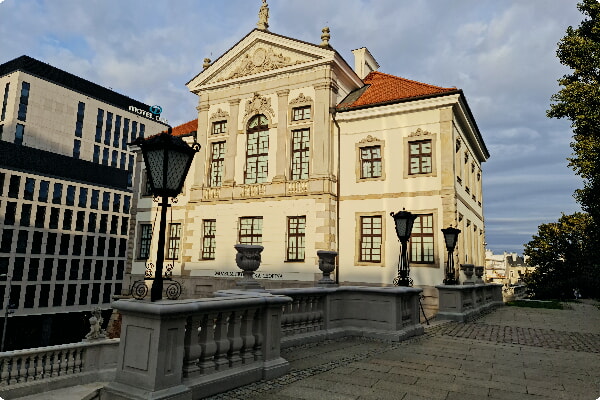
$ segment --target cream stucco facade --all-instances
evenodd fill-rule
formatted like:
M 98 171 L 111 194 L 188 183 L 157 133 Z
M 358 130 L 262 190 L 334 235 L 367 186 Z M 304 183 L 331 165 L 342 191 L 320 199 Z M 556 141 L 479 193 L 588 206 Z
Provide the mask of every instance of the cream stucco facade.
M 180 224 L 179 254 L 171 261 L 174 273 L 185 282 L 185 297 L 201 296 L 232 284 L 231 277 L 237 276 L 234 245 L 241 241 L 240 226 L 244 217 L 261 217 L 260 242 L 264 247 L 259 277 L 266 286 L 311 286 L 319 276 L 316 251 L 321 250 L 338 250 L 338 279 L 341 284 L 391 285 L 396 274 L 400 248 L 390 213 L 404 209 L 427 217 L 432 226 L 428 238 L 426 263 L 411 263 L 411 275 L 415 285 L 430 288 L 442 282 L 447 257 L 441 229 L 451 225 L 462 230 L 456 252 L 456 263 L 484 264 L 484 230 L 481 165 L 489 156 L 461 90 L 448 90 L 441 95 L 411 96 L 404 99 L 355 107 L 342 106 L 345 100 L 358 96 L 367 86 L 362 77 L 379 66 L 367 50 L 355 51 L 358 74 L 327 43 L 316 45 L 255 29 L 187 84 L 188 89 L 199 96 L 196 139 L 202 146 L 194 161 L 182 193 L 172 206 L 169 223 Z M 141 194 L 137 204 L 135 249 L 132 264 L 133 279 L 140 277 L 156 251 L 156 239 L 152 240 L 148 260 L 140 256 L 142 226 L 155 223 L 157 204 L 148 196 L 143 196 L 144 174 L 138 172 L 136 186 Z M 253 180 L 249 142 L 253 140 L 251 121 L 258 115 L 263 115 L 263 155 L 257 168 L 265 174 Z M 294 233 L 288 223 L 299 216 L 305 224 L 303 259 L 289 259 L 290 238 Z M 411 169 L 410 143 L 428 143 L 428 166 L 416 175 Z M 382 225 L 369 240 L 370 259 L 360 252 L 366 221 Z M 299 132 L 305 132 L 305 152 L 298 156 L 295 138 Z M 221 176 L 215 181 L 215 148 L 221 148 Z M 214 220 L 214 239 L 207 241 L 206 220 Z M 212 240 L 215 256 L 206 260 L 204 246 Z M 375 152 L 375 161 L 364 161 L 363 147 Z M 365 162 L 375 168 L 364 177 Z M 138 156 L 137 169 L 142 172 L 142 159 Z M 294 160 L 306 160 L 301 168 Z M 214 130 L 215 123 L 226 127 Z

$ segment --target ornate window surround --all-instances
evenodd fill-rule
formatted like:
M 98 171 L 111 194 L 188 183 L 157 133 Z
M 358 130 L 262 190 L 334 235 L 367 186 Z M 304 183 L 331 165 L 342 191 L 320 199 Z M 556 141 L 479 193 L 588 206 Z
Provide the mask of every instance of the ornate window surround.
M 301 92 L 297 97 L 291 100 L 288 105 L 288 120 L 290 125 L 294 125 L 294 129 L 297 129 L 296 126 L 297 125 L 312 123 L 314 119 L 314 101 L 310 96 L 306 96 Z M 293 120 L 293 112 L 294 108 L 304 107 L 306 106 L 310 106 L 310 118 L 301 120 Z
M 414 178 L 433 177 L 437 177 L 437 146 L 438 134 L 418 128 L 416 131 L 412 132 L 407 136 L 403 138 L 404 157 L 402 169 L 403 171 L 403 178 L 406 179 Z M 432 172 L 424 174 L 410 174 L 409 171 L 410 167 L 409 163 L 410 157 L 410 148 L 409 143 L 415 141 L 421 141 L 423 140 L 431 140 L 431 158 Z
M 366 137 L 355 144 L 355 172 L 356 182 L 379 181 L 383 181 L 386 179 L 385 146 L 385 141 L 369 135 Z M 364 147 L 372 147 L 374 146 L 380 146 L 381 160 L 381 177 L 363 178 L 362 177 L 361 149 Z
M 225 111 L 220 108 L 218 108 L 215 112 L 211 114 L 209 120 L 207 137 L 211 138 L 212 137 L 220 137 L 228 135 L 234 128 L 234 132 L 236 127 L 232 127 L 230 121 L 230 115 L 228 111 Z M 224 133 L 214 134 L 212 133 L 213 123 L 220 121 L 226 121 L 226 127 L 227 131 Z

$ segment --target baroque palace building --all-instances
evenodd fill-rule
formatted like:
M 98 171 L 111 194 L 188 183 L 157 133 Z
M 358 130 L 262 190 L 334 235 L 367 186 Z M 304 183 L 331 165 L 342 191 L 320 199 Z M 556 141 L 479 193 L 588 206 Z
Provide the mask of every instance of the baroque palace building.
M 88 327 L 89 311 L 96 307 L 109 310 L 113 295 L 121 293 L 126 266 L 131 213 L 134 154 L 126 144 L 147 131 L 156 132 L 167 126 L 146 113 L 150 106 L 27 56 L 22 56 L 0 65 L 0 97 L 2 101 L 0 113 L 0 305 L 5 316 L 9 304 L 12 314 L 9 319 L 6 348 L 32 347 L 80 340 Z
M 173 129 L 176 135 L 193 135 L 202 146 L 192 165 L 182 194 L 172 206 L 168 223 L 166 257 L 176 278 L 183 280 L 185 297 L 208 296 L 215 290 L 231 287 L 241 271 L 235 266 L 235 243 L 264 245 L 258 277 L 266 287 L 312 286 L 319 277 L 317 250 L 339 251 L 337 280 L 342 284 L 391 285 L 397 273 L 400 245 L 390 213 L 404 209 L 418 215 L 410 241 L 410 267 L 415 286 L 423 287 L 428 298 L 438 297 L 434 286 L 442 283 L 447 254 L 441 229 L 451 225 L 462 230 L 455 253 L 457 263 L 484 265 L 484 227 L 481 164 L 490 157 L 462 90 L 435 86 L 378 72 L 378 64 L 366 48 L 354 50 L 354 69 L 329 45 L 329 29 L 324 27 L 320 45 L 268 32 L 268 20 L 262 15 L 257 27 L 215 61 L 205 60 L 204 69 L 186 84 L 199 97 L 198 118 Z M 138 173 L 135 248 L 132 263 L 132 280 L 140 279 L 156 253 L 156 238 L 151 238 L 158 208 L 150 196 L 143 173 Z M 136 167 L 141 171 L 144 166 L 140 156 Z

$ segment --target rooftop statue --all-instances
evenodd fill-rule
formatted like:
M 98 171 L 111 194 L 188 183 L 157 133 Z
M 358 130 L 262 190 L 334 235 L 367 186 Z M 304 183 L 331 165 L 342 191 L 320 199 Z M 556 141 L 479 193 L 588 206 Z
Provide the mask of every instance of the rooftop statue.
M 267 30 L 269 25 L 268 22 L 269 14 L 269 10 L 268 5 L 266 2 L 266 0 L 262 0 L 262 5 L 259 11 L 258 16 L 259 16 L 259 20 L 257 24 L 258 29 L 263 30 Z

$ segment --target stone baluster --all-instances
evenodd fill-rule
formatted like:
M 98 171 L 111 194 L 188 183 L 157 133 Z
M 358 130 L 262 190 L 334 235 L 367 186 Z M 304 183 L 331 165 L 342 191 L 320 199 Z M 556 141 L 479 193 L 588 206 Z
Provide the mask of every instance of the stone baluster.
M 300 333 L 300 323 L 301 319 L 300 310 L 300 297 L 298 296 L 293 299 L 292 325 L 294 334 L 296 334 Z
M 261 311 L 255 312 L 252 328 L 253 333 L 255 338 L 254 351 L 254 356 L 255 361 L 263 360 L 263 354 L 262 350 L 263 340 L 261 315 Z
M 210 313 L 203 315 L 202 319 L 199 340 L 201 350 L 201 354 L 199 358 L 198 365 L 200 369 L 200 373 L 205 374 L 215 371 L 216 367 L 214 360 L 214 357 L 217 350 L 217 345 L 214 339 L 214 322 L 217 315 Z
M 61 351 L 55 351 L 53 352 L 52 353 L 52 372 L 51 376 L 54 377 L 61 375 L 60 374 Z
M 36 368 L 39 361 L 39 356 L 37 355 L 33 355 L 29 357 L 29 361 L 27 371 L 27 376 L 26 380 L 27 382 L 32 381 L 36 379 Z
M 78 351 L 77 353 L 77 357 L 78 357 L 77 361 L 76 366 L 78 366 L 78 370 L 79 372 L 83 372 L 84 370 L 84 357 L 85 349 L 83 348 Z
M 300 318 L 299 325 L 299 329 L 301 333 L 306 333 L 308 329 L 308 313 L 307 309 L 308 305 L 308 297 L 299 297 L 299 312 Z
M 26 382 L 27 374 L 27 356 L 22 356 L 18 358 L 18 367 L 17 378 L 16 376 L 17 383 L 21 383 Z
M 288 336 L 291 334 L 290 329 L 292 320 L 291 313 L 291 302 L 290 304 L 286 304 L 283 308 L 282 320 L 281 324 L 282 328 L 282 332 L 283 336 Z
M 225 370 L 229 365 L 228 355 L 229 349 L 229 341 L 227 337 L 227 332 L 230 312 L 220 312 L 217 317 L 215 331 L 215 341 L 217 346 L 217 350 L 215 354 L 215 362 L 217 371 Z
M 243 342 L 241 353 L 243 364 L 248 364 L 254 362 L 254 353 L 253 349 L 255 342 L 255 338 L 252 331 L 253 325 L 254 317 L 257 311 L 256 309 L 248 309 L 243 313 L 242 317 L 241 330 L 240 334 Z
M 9 375 L 11 360 L 7 358 L 3 358 L 2 361 L 0 372 L 0 387 L 7 386 L 9 382 Z
M 202 350 L 199 341 L 199 336 L 202 323 L 202 316 L 192 316 L 187 318 L 186 325 L 186 329 L 184 341 L 184 350 L 183 373 L 184 377 L 188 377 L 197 375 L 200 369 L 198 363 Z
M 243 340 L 240 333 L 241 331 L 241 313 L 239 312 L 233 311 L 230 316 L 229 321 L 229 326 L 228 330 L 227 335 L 229 342 L 229 367 L 236 367 L 242 364 L 242 359 L 240 355 L 240 352 L 243 345 Z
M 40 374 L 40 378 L 43 379 L 50 378 L 52 375 L 52 363 L 51 354 L 47 352 L 45 352 L 40 357 L 42 361 Z
M 66 374 L 70 374 L 74 373 L 75 367 L 75 354 L 77 350 L 75 349 L 68 349 L 65 351 L 66 359 L 66 368 L 65 372 Z

